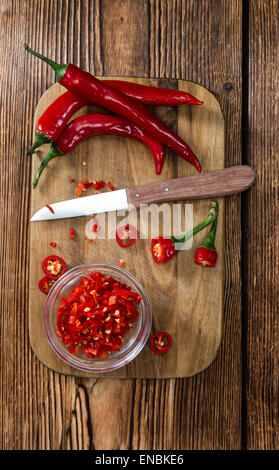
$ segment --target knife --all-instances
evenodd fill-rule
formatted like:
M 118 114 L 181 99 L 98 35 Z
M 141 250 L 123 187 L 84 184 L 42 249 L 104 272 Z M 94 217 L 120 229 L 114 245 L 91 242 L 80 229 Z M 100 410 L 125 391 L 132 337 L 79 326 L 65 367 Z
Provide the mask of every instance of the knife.
M 175 201 L 198 199 L 214 198 L 232 195 L 243 191 L 251 187 L 255 179 L 255 174 L 251 167 L 245 165 L 241 165 L 213 171 L 199 175 L 188 176 L 129 188 L 106 192 L 84 197 L 67 200 L 51 204 L 50 206 L 54 213 L 46 206 L 40 209 L 32 216 L 31 221 L 35 221 L 50 220 L 90 215 L 105 212 L 121 210 L 132 210 L 137 209 L 142 205 Z

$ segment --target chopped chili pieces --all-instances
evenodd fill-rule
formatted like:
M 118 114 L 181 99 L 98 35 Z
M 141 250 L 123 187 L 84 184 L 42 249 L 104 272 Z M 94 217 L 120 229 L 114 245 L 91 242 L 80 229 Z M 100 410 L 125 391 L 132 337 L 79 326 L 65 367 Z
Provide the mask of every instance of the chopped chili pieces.
M 38 284 L 40 291 L 47 295 L 48 294 L 50 289 L 53 285 L 55 282 L 55 280 L 50 279 L 46 276 L 40 280 Z
M 75 233 L 74 228 L 69 228 L 69 238 L 71 239 L 75 239 Z
M 94 181 L 93 184 L 94 188 L 97 190 L 103 189 L 104 188 L 106 183 L 105 182 L 105 181 L 100 180 L 98 181 Z
M 75 178 L 71 178 L 70 181 L 72 183 L 76 181 Z
M 57 243 L 55 242 L 50 242 L 50 246 L 55 247 L 57 246 Z
M 97 218 L 94 218 L 94 223 L 92 228 L 92 232 L 95 233 L 96 233 L 100 230 L 100 226 Z
M 93 186 L 95 190 L 100 190 L 104 188 L 105 186 L 105 181 L 102 181 L 102 180 L 90 182 L 88 180 L 86 181 L 79 181 L 78 184 L 77 188 L 75 189 L 77 196 L 81 196 L 81 194 L 89 188 Z
M 124 267 L 126 264 L 126 262 L 122 259 L 120 259 L 118 265 L 120 267 Z
M 57 333 L 63 343 L 69 345 L 69 351 L 75 355 L 80 349 L 88 356 L 92 358 L 100 357 L 105 358 L 109 352 L 119 351 L 123 343 L 125 334 L 129 331 L 139 314 L 135 304 L 141 303 L 141 296 L 135 292 L 131 291 L 131 287 L 121 283 L 111 276 L 107 276 L 99 272 L 91 272 L 90 275 L 80 280 L 80 284 L 73 287 L 70 295 L 62 300 L 57 313 Z
M 82 193 L 87 189 L 93 185 L 88 181 L 84 181 L 86 182 L 79 181 L 78 184 L 77 188 L 75 189 L 77 196 L 81 196 Z
M 42 267 L 45 274 L 49 279 L 56 280 L 63 275 L 66 271 L 66 264 L 64 260 L 58 256 L 56 255 L 51 255 L 47 257 L 46 257 L 42 264 Z
M 168 351 L 171 346 L 172 342 L 170 334 L 165 332 L 160 332 L 152 335 L 150 339 L 150 347 L 153 353 L 158 354 L 162 354 Z
M 107 184 L 110 190 L 113 191 L 115 190 L 115 188 L 113 184 L 111 183 L 113 182 L 108 181 Z
M 46 206 L 53 215 L 55 213 L 53 209 L 50 205 L 47 204 Z
M 137 237 L 137 230 L 135 226 L 128 224 L 126 224 L 118 229 L 116 233 L 116 240 L 120 247 L 125 248 L 132 246 L 135 242 Z

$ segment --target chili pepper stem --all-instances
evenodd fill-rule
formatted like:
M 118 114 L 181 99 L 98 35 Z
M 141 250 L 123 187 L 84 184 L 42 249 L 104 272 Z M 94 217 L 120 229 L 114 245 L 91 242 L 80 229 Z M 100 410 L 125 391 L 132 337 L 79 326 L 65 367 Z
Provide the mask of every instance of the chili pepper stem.
M 51 160 L 56 157 L 63 155 L 54 144 L 50 147 L 50 149 L 48 153 L 42 162 L 40 166 L 37 171 L 33 180 L 33 188 L 36 188 L 37 185 L 40 177 L 44 169 Z
M 64 64 L 62 65 L 55 62 L 39 53 L 33 50 L 25 43 L 24 46 L 25 49 L 30 53 L 45 62 L 53 68 L 56 74 L 57 80 L 60 81 L 63 77 L 65 73 L 68 66 L 68 64 Z
M 212 223 L 216 224 L 217 227 L 218 208 L 218 202 L 215 200 L 211 202 L 211 208 L 209 211 L 208 217 L 205 220 L 189 231 L 184 235 L 180 238 L 171 237 L 173 242 L 176 243 L 183 243 L 185 242 L 202 230 Z M 216 229 L 215 227 L 215 231 L 216 233 Z
M 35 151 L 37 148 L 46 143 L 52 142 L 51 141 L 44 133 L 36 131 L 35 135 L 35 139 L 27 154 L 32 155 Z
M 217 226 L 218 218 L 218 209 L 219 209 L 217 201 L 215 201 L 216 203 L 215 209 L 216 211 L 216 216 L 214 219 L 212 226 L 208 235 L 205 241 L 202 245 L 208 249 L 212 250 L 216 250 L 215 247 L 215 238 Z

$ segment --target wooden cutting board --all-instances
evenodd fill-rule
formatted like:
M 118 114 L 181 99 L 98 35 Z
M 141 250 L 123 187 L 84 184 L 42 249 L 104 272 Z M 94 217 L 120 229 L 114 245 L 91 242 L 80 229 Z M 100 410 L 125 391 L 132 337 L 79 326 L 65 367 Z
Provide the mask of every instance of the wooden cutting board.
M 129 249 L 121 249 L 114 240 L 95 240 L 90 244 L 85 238 L 85 226 L 93 216 L 45 222 L 30 223 L 30 260 L 29 333 L 33 351 L 46 366 L 60 373 L 78 376 L 100 376 L 124 378 L 159 378 L 192 376 L 205 369 L 213 360 L 219 348 L 222 332 L 224 295 L 224 199 L 219 199 L 220 210 L 216 241 L 219 257 L 215 269 L 206 269 L 193 264 L 194 249 L 204 240 L 207 230 L 198 234 L 194 239 L 192 248 L 179 254 L 166 264 L 156 266 L 150 252 L 150 240 L 139 240 Z M 173 341 L 172 348 L 163 356 L 154 355 L 147 344 L 138 357 L 128 365 L 111 373 L 90 374 L 71 368 L 56 355 L 47 342 L 43 328 L 43 306 L 46 296 L 38 290 L 38 282 L 43 276 L 41 263 L 46 256 L 54 253 L 62 257 L 70 268 L 86 263 L 105 262 L 118 265 L 120 258 L 126 261 L 125 268 L 137 278 L 145 289 L 151 301 L 153 320 L 152 332 L 165 330 L 171 334 Z M 52 160 L 44 172 L 37 187 L 31 194 L 31 215 L 42 206 L 75 197 L 75 188 L 78 181 L 111 180 L 117 189 L 188 175 L 196 174 L 195 168 L 167 149 L 164 168 L 160 176 L 155 175 L 152 153 L 142 144 L 121 136 L 94 136 L 80 144 L 71 154 Z M 157 107 L 152 110 L 184 139 L 200 159 L 204 172 L 224 167 L 224 119 L 216 98 L 202 86 L 188 81 L 139 78 L 125 78 L 131 81 L 148 85 L 182 89 L 192 94 L 204 102 L 203 106 Z M 56 83 L 43 95 L 38 104 L 34 120 L 34 128 L 39 117 L 52 101 L 66 90 Z M 207 216 L 210 200 L 192 201 L 195 226 Z M 45 145 L 33 156 L 32 176 L 50 147 Z M 76 240 L 69 240 L 69 227 L 75 227 Z M 82 109 L 78 114 L 97 111 L 95 106 Z M 52 240 L 58 244 L 56 248 L 49 247 Z M 94 190 L 90 189 L 84 195 L 94 194 Z M 76 178 L 76 183 L 71 183 L 70 178 Z

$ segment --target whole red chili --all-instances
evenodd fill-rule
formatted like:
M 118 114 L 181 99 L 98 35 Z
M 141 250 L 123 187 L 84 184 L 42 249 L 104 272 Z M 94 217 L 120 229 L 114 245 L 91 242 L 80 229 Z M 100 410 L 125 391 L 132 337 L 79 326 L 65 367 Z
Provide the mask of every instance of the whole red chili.
M 126 95 L 141 102 L 146 105 L 156 106 L 157 105 L 175 106 L 184 104 L 197 105 L 201 105 L 204 103 L 193 96 L 186 92 L 180 90 L 157 87 L 139 84 L 127 81 L 121 80 L 105 80 L 105 83 L 111 87 L 116 89 L 120 91 Z
M 132 246 L 135 242 L 137 237 L 137 230 L 135 226 L 129 224 L 125 224 L 127 225 L 122 226 L 117 230 L 116 235 L 116 240 L 120 247 L 125 248 Z
M 53 285 L 55 283 L 55 279 L 54 281 L 46 276 L 39 281 L 38 286 L 41 291 L 42 292 L 47 295 L 48 294 L 50 289 Z
M 200 172 L 201 168 L 199 161 L 187 144 L 176 134 L 141 103 L 127 96 L 123 93 L 107 85 L 90 74 L 71 64 L 60 65 L 31 49 L 25 43 L 25 49 L 34 55 L 47 63 L 55 70 L 57 79 L 59 83 L 73 93 L 100 106 L 108 109 L 114 113 L 118 114 L 133 122 L 159 141 L 167 146 L 188 162 L 194 165 L 196 169 Z
M 58 138 L 55 143 L 52 144 L 48 153 L 38 169 L 33 181 L 33 185 L 35 188 L 41 175 L 45 167 L 53 158 L 67 154 L 73 150 L 80 142 L 89 137 L 94 135 L 109 134 L 114 134 L 131 138 L 141 142 L 149 147 L 154 158 L 156 174 L 160 174 L 163 166 L 165 153 L 164 148 L 160 142 L 150 136 L 140 128 L 132 123 L 121 117 L 108 114 L 87 114 L 75 119 L 68 124 Z M 101 189 L 104 182 L 95 182 L 96 186 L 95 189 Z
M 68 297 L 62 298 L 60 306 L 57 313 L 57 334 L 61 339 L 63 343 L 69 345 L 69 351 L 75 355 L 79 350 L 91 358 L 106 357 L 108 353 L 115 351 L 119 351 L 122 346 L 126 333 L 131 329 L 139 314 L 138 310 L 136 307 L 141 301 L 141 297 L 127 285 L 110 276 L 105 275 L 100 272 L 91 272 L 89 275 L 80 280 L 80 284 L 72 287 L 72 291 Z
M 167 262 L 169 260 L 174 257 L 177 252 L 177 244 L 184 243 L 189 239 L 194 236 L 203 229 L 215 221 L 218 215 L 218 205 L 217 201 L 212 201 L 210 210 L 207 218 L 191 230 L 186 233 L 183 237 L 178 238 L 172 237 L 168 238 L 160 237 L 152 239 L 151 246 L 151 250 L 154 261 L 158 264 Z
M 39 119 L 36 126 L 35 136 L 35 140 L 28 153 L 31 154 L 40 146 L 46 143 L 55 141 L 62 131 L 73 114 L 88 103 L 87 101 L 77 96 L 70 92 L 66 92 L 57 98 L 46 110 Z
M 166 352 L 171 348 L 172 342 L 170 334 L 166 332 L 160 332 L 152 335 L 150 339 L 150 347 L 153 353 L 158 354 L 162 354 Z
M 45 111 L 39 119 L 36 126 L 35 136 L 35 140 L 28 153 L 31 154 L 39 147 L 45 143 L 54 142 L 63 130 L 66 125 L 75 112 L 89 103 L 89 101 L 74 94 L 67 90 L 53 102 Z M 179 90 L 148 86 L 120 80 L 105 80 L 106 85 L 119 90 L 123 93 L 148 105 L 165 105 L 174 106 L 183 104 L 200 105 L 203 103 L 189 94 Z
M 60 257 L 56 255 L 51 255 L 47 257 L 46 257 L 42 264 L 42 267 L 44 272 L 46 276 L 50 279 L 56 280 L 66 272 L 66 264 L 64 260 Z
M 201 246 L 196 249 L 194 256 L 194 262 L 199 265 L 203 267 L 214 267 L 216 264 L 218 255 L 215 246 L 215 238 L 218 220 L 218 206 L 217 201 L 215 201 L 216 205 L 217 215 L 215 219 L 212 224 L 210 231 L 205 241 Z

